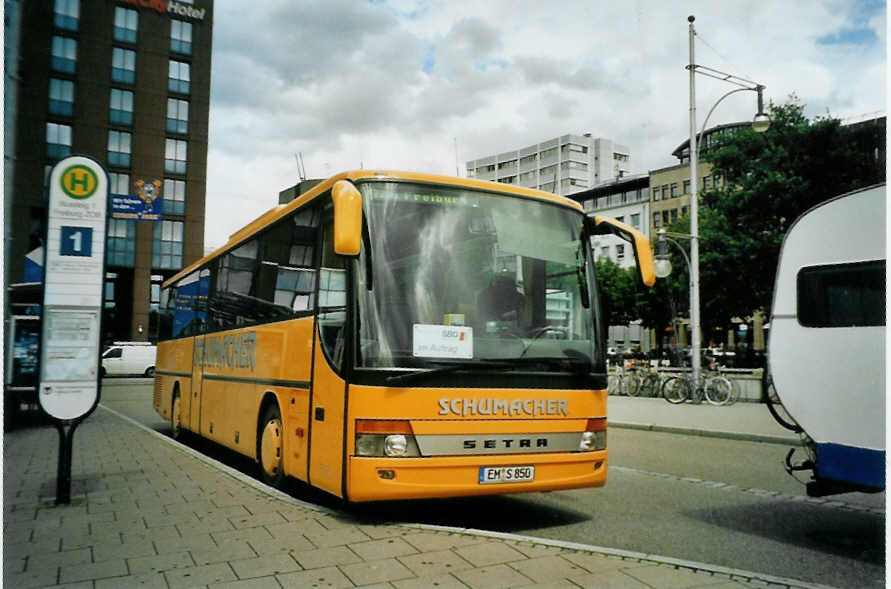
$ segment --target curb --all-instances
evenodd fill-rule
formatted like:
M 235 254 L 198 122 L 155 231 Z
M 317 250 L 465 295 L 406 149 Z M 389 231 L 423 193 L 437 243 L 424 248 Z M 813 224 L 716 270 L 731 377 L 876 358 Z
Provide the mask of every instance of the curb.
M 412 529 L 490 538 L 597 554 L 629 561 L 653 563 L 679 570 L 706 573 L 718 578 L 774 585 L 795 589 L 836 589 L 830 586 L 810 583 L 771 575 L 674 558 L 619 549 L 484 530 L 426 524 L 393 522 L 393 524 Z M 341 512 L 302 501 L 285 493 L 266 485 L 255 479 L 186 446 L 100 403 L 100 408 L 173 446 L 178 450 L 200 460 L 260 492 L 281 501 L 318 513 L 342 516 Z M 628 423 L 624 424 L 611 423 L 612 426 L 659 431 L 658 426 Z M 664 428 L 680 430 L 684 428 Z M 722 435 L 726 432 L 714 432 Z
M 797 446 L 801 443 L 798 438 L 786 436 L 712 430 L 706 430 L 695 428 L 668 426 L 650 423 L 608 421 L 609 427 L 677 434 L 716 438 L 787 445 L 792 444 Z

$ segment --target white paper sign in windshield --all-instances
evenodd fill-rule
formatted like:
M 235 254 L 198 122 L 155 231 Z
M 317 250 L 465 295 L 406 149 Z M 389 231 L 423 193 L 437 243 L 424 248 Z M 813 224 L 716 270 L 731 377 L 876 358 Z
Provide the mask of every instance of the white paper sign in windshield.
M 87 414 L 99 400 L 98 377 L 106 223 L 108 181 L 105 171 L 94 159 L 73 155 L 57 163 L 51 172 L 47 233 L 40 377 L 39 404 L 50 416 L 62 420 L 73 420 Z
M 413 357 L 460 359 L 473 359 L 473 328 L 464 326 L 446 325 L 413 324 Z

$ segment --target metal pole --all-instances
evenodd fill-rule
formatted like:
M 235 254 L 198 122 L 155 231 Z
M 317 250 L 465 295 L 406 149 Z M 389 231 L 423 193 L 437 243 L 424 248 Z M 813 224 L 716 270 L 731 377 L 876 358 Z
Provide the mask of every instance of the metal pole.
M 689 64 L 690 142 L 689 146 L 690 160 L 690 182 L 691 190 L 690 213 L 691 254 L 690 275 L 690 314 L 692 375 L 694 382 L 698 382 L 701 368 L 700 355 L 700 309 L 699 286 L 698 201 L 698 155 L 696 131 L 695 66 L 694 54 L 695 18 L 691 14 L 688 18 L 689 28 Z
M 56 499 L 55 501 L 56 505 L 71 503 L 71 479 L 73 448 L 73 438 L 74 430 L 80 422 L 79 420 L 70 421 L 66 420 L 55 423 L 59 434 L 59 449 L 57 471 Z

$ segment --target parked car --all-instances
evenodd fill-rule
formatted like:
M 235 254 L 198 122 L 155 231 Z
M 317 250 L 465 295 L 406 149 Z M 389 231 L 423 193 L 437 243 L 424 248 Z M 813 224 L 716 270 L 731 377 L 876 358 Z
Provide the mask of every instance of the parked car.
M 103 353 L 102 358 L 101 376 L 142 375 L 148 377 L 154 377 L 156 354 L 156 346 L 146 342 L 116 342 Z

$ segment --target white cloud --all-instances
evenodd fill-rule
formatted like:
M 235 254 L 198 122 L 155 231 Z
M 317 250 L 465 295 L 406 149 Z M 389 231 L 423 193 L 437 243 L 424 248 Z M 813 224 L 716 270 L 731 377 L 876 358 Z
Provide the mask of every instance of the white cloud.
M 835 0 L 789 2 L 785 0 L 695 0 L 683 4 L 649 0 L 620 3 L 603 0 L 578 0 L 552 4 L 531 1 L 377 0 L 362 3 L 353 0 L 279 1 L 258 3 L 217 3 L 214 16 L 214 43 L 207 200 L 206 245 L 220 246 L 232 232 L 277 203 L 277 192 L 297 181 L 296 153 L 302 152 L 309 176 L 320 177 L 361 166 L 455 174 L 456 147 L 461 174 L 466 160 L 516 148 L 566 133 L 587 132 L 630 146 L 635 173 L 672 164 L 671 152 L 688 134 L 688 14 L 696 14 L 696 62 L 766 84 L 766 98 L 782 103 L 793 92 L 809 107 L 807 113 L 846 117 L 885 109 L 885 3 Z M 741 93 L 722 102 L 711 119 L 714 124 L 752 118 L 755 94 Z M 697 78 L 697 101 L 700 125 L 709 107 L 730 88 L 721 81 Z M 862 40 L 854 43 L 826 43 L 835 38 Z

